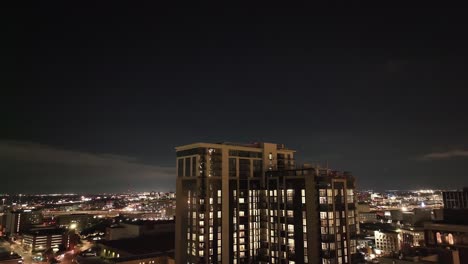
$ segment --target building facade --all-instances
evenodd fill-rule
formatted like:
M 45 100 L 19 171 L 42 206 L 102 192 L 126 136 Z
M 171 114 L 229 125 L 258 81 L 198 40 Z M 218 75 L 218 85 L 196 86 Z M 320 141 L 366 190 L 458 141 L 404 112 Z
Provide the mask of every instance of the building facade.
M 454 263 L 468 263 L 468 199 L 468 188 L 465 188 L 461 191 L 457 191 L 443 192 L 444 207 L 443 216 L 443 220 L 424 224 L 425 238 L 425 244 L 429 247 L 449 249 L 456 253 L 454 259 Z
M 463 190 L 459 191 L 446 191 L 442 193 L 444 206 L 445 209 L 468 209 L 468 188 L 464 188 Z
M 69 240 L 65 230 L 60 228 L 50 227 L 43 228 L 34 228 L 27 231 L 23 234 L 23 244 L 24 248 L 32 252 L 36 252 L 45 251 L 52 248 L 58 250 L 61 246 L 64 248 L 68 248 Z
M 177 195 L 176 218 L 176 263 L 351 263 L 351 254 L 355 253 L 356 241 L 354 237 L 357 231 L 354 202 L 354 180 L 350 175 L 337 173 L 327 169 L 307 168 L 295 169 L 294 156 L 295 151 L 285 148 L 282 144 L 262 143 L 246 145 L 228 143 L 212 144 L 203 142 L 177 147 Z
M 31 227 L 35 225 L 42 224 L 43 218 L 41 211 L 37 210 L 17 210 L 13 211 L 8 211 L 6 217 L 6 233 L 11 235 L 21 233 Z
M 380 231 L 376 230 L 375 232 L 374 230 L 375 243 L 376 247 L 381 250 L 384 255 L 387 255 L 392 253 L 397 252 L 401 249 L 401 237 L 398 232 L 394 231 L 384 230 Z
M 303 168 L 291 170 L 273 171 L 266 172 L 267 180 L 266 193 L 267 201 L 266 220 L 261 224 L 266 225 L 267 237 L 261 237 L 262 245 L 261 255 L 264 263 L 321 263 L 325 264 L 338 263 L 352 263 L 353 256 L 356 252 L 358 227 L 354 193 L 355 184 L 354 179 L 349 173 L 341 173 L 327 169 L 313 168 Z

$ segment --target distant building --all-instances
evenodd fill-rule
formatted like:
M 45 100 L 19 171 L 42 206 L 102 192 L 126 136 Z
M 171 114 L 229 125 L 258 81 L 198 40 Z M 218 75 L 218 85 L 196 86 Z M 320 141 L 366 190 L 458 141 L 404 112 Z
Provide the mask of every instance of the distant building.
M 418 226 L 422 227 L 425 221 L 426 222 L 430 222 L 432 219 L 432 210 L 430 209 L 415 208 L 413 211 L 409 212 L 403 212 L 402 215 L 402 223 L 407 225 L 414 226 Z
M 48 249 L 59 249 L 60 247 L 67 248 L 69 242 L 67 234 L 65 229 L 52 227 L 46 227 L 42 228 L 33 228 L 28 230 L 24 232 L 23 237 L 23 246 L 28 250 L 33 252 L 37 252 L 44 251 Z
M 399 229 L 396 231 L 400 234 L 399 238 L 400 240 L 400 244 L 402 248 L 407 247 L 415 247 L 424 246 L 424 229 L 421 227 L 403 227 Z
M 121 223 L 106 228 L 106 240 L 118 240 L 128 238 L 133 238 L 141 236 L 155 235 L 157 234 L 169 232 L 175 232 L 175 220 L 146 221 L 140 220 L 140 221 Z
M 286 148 L 281 144 L 264 143 L 246 144 L 222 143 L 217 144 L 203 143 L 196 143 L 176 148 L 177 154 L 176 261 L 178 264 L 195 263 L 229 263 L 233 264 L 248 263 L 351 263 L 353 255 L 356 251 L 356 237 L 357 231 L 354 191 L 354 178 L 348 173 L 340 173 L 312 166 L 295 169 L 294 151 Z
M 371 212 L 370 207 L 371 206 L 367 203 L 359 202 L 360 203 L 356 203 L 356 209 L 359 215 L 359 213 L 367 213 Z
M 389 220 L 393 222 L 402 221 L 403 219 L 403 212 L 401 210 L 397 209 L 393 210 L 388 210 L 384 212 L 384 219 Z
M 380 231 L 374 231 L 375 243 L 376 247 L 381 250 L 385 254 L 389 254 L 393 252 L 397 252 L 401 249 L 400 240 L 398 232 L 394 231 L 387 230 L 385 230 Z
M 56 224 L 60 227 L 69 229 L 70 228 L 75 229 L 78 231 L 80 231 L 87 227 L 90 222 L 92 221 L 93 217 L 93 215 L 87 214 L 67 214 L 63 215 L 60 215 L 56 217 Z
M 42 224 L 43 220 L 42 214 L 40 210 L 17 210 L 15 211 L 8 211 L 6 217 L 6 233 L 11 234 L 16 234 L 21 233 L 31 227 L 35 225 Z
M 372 223 L 377 222 L 377 213 L 375 212 L 360 212 L 362 213 L 358 213 L 358 221 L 361 223 Z
M 175 235 L 174 232 L 167 232 L 149 236 L 141 236 L 136 238 L 122 239 L 110 241 L 101 241 L 96 244 L 100 249 L 99 255 L 106 259 L 106 263 L 137 264 L 169 264 L 173 263 L 173 257 L 171 257 L 174 252 L 174 239 Z

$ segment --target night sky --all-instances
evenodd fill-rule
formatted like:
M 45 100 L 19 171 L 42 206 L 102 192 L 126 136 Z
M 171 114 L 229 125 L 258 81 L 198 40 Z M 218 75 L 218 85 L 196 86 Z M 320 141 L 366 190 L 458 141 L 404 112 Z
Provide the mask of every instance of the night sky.
M 336 169 L 352 171 L 362 189 L 460 188 L 468 185 L 468 91 L 468 51 L 466 10 L 435 8 L 359 7 L 277 6 L 273 5 L 222 6 L 218 3 L 198 5 L 161 6 L 152 1 L 152 5 L 96 3 L 91 6 L 46 5 L 41 1 L 29 6 L 5 8 L 2 12 L 2 90 L 0 98 L 0 192 L 39 193 L 175 190 L 175 146 L 196 142 L 277 142 L 297 150 L 297 162 L 320 162 Z

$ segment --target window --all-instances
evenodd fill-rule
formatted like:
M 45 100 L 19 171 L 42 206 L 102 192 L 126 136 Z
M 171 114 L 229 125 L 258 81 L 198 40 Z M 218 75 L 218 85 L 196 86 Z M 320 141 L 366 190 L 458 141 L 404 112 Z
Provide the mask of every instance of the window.
M 239 159 L 239 178 L 243 178 L 244 179 L 250 177 L 251 171 L 250 173 L 251 161 L 250 159 Z
M 323 197 L 326 196 L 327 196 L 326 193 L 326 189 L 319 189 L 319 196 Z
M 180 159 L 178 159 L 178 177 L 182 177 L 184 173 L 184 169 L 183 167 L 184 163 L 184 159 L 182 158 Z
M 294 190 L 292 189 L 288 189 L 287 192 L 287 201 L 291 203 L 293 202 L 294 192 Z
M 262 160 L 253 160 L 253 165 L 254 177 L 260 177 L 262 176 L 262 172 L 263 168 Z
M 327 219 L 327 212 L 320 212 L 320 219 Z
M 191 159 L 189 158 L 185 158 L 185 176 L 188 177 L 192 175 L 190 175 L 191 169 Z
M 192 177 L 195 177 L 196 175 L 196 166 L 197 168 L 196 163 L 196 157 L 192 157 Z
M 229 176 L 232 177 L 236 177 L 237 175 L 237 159 L 235 158 L 229 158 Z
M 454 243 L 454 239 L 452 234 L 450 232 L 448 235 L 448 243 L 451 245 L 455 244 Z

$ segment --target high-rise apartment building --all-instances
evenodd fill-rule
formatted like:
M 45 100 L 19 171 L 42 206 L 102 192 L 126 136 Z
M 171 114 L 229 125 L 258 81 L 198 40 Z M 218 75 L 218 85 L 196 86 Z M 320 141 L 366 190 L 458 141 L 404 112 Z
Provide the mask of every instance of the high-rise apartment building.
M 354 178 L 347 173 L 341 174 L 328 169 L 308 168 L 295 169 L 294 156 L 295 151 L 286 148 L 280 144 L 262 143 L 246 145 L 227 143 L 213 144 L 201 143 L 177 147 L 176 257 L 176 263 L 351 263 L 351 255 L 356 251 L 356 217 L 354 203 Z
M 267 231 L 267 237 L 260 237 L 263 245 L 260 254 L 265 263 L 321 263 L 325 264 L 336 263 L 351 263 L 353 256 L 356 252 L 356 237 L 358 232 L 357 217 L 354 192 L 355 184 L 354 178 L 347 172 L 341 173 L 328 169 L 304 167 L 300 169 L 277 171 L 270 171 L 266 173 L 266 193 L 267 209 L 262 216 L 266 215 L 266 221 L 262 221 Z

